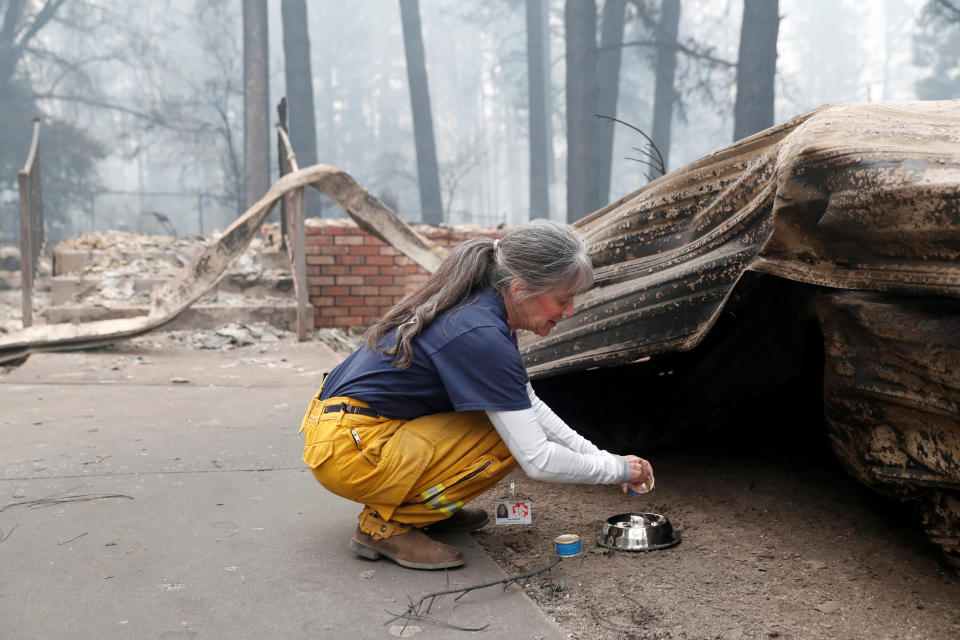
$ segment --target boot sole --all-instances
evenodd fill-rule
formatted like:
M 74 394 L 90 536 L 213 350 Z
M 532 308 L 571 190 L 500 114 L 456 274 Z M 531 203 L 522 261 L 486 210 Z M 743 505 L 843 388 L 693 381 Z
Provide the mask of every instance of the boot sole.
M 472 525 L 464 525 L 457 527 L 446 525 L 448 526 L 443 525 L 443 520 L 424 527 L 425 530 L 441 533 L 443 532 L 456 533 L 469 533 L 480 529 L 486 526 L 490 520 L 489 515 L 487 515 L 486 519 L 481 522 L 476 523 Z
M 451 568 L 462 566 L 464 563 L 463 559 L 439 563 L 422 563 L 412 562 L 402 559 L 354 539 L 350 540 L 350 551 L 362 557 L 372 560 L 378 560 L 381 556 L 386 557 L 400 565 L 408 568 L 429 570 Z

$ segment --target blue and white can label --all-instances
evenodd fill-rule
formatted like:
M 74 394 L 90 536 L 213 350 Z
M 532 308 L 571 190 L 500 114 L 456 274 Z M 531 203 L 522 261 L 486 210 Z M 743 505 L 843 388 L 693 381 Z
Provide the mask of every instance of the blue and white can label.
M 579 554 L 581 550 L 581 544 L 579 536 L 575 534 L 563 534 L 555 538 L 556 554 L 560 556 L 574 556 Z

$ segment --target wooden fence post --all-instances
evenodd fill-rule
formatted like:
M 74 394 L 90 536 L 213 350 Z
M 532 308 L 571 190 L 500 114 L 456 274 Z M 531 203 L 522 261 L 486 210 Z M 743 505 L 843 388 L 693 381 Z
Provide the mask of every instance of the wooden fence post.
M 297 306 L 297 336 L 299 341 L 307 340 L 308 324 L 312 325 L 312 317 L 308 317 L 308 289 L 306 279 L 305 236 L 305 187 L 300 187 L 284 195 L 281 203 L 285 219 L 281 221 L 281 234 L 287 238 L 287 247 L 292 269 Z M 277 125 L 280 150 L 280 158 L 281 176 L 287 171 L 298 171 L 299 167 L 283 121 Z M 281 118 L 285 116 L 286 103 L 284 98 L 278 107 Z
M 39 159 L 39 139 L 40 119 L 36 118 L 34 122 L 32 141 L 24 169 L 18 172 L 20 228 L 20 261 L 22 296 L 22 321 L 24 329 L 32 325 L 32 295 L 39 258 L 44 241 L 44 231 L 40 164 Z

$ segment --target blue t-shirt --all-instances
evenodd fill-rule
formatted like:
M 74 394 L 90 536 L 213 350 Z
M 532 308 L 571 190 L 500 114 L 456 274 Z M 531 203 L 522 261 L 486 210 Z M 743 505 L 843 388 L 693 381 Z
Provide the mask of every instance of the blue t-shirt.
M 413 342 L 413 359 L 409 367 L 400 370 L 392 364 L 393 357 L 381 353 L 395 344 L 396 330 L 389 331 L 376 352 L 363 345 L 336 367 L 326 379 L 321 398 L 345 396 L 365 402 L 384 416 L 408 420 L 425 415 L 453 411 L 484 410 L 520 410 L 532 407 L 526 389 L 528 378 L 514 335 L 510 330 L 502 296 L 491 287 L 474 290 L 462 303 L 443 311 Z

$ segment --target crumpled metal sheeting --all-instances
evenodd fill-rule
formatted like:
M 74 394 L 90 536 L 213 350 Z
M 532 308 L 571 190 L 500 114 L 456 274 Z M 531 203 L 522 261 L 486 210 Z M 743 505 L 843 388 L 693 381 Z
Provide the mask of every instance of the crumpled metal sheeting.
M 560 323 L 552 335 L 541 338 L 525 335 L 521 345 L 532 378 L 627 362 L 642 356 L 696 346 L 706 335 L 744 270 L 755 270 L 806 283 L 835 288 L 960 297 L 960 99 L 951 101 L 828 105 L 743 140 L 653 182 L 628 197 L 593 214 L 577 224 L 590 243 L 596 271 L 595 287 L 577 298 L 577 315 Z
M 858 479 L 877 491 L 919 504 L 923 517 L 923 524 L 931 540 L 939 545 L 952 563 L 960 569 L 960 299 L 895 297 L 877 293 L 835 292 L 816 297 L 814 307 L 823 331 L 826 360 L 824 372 L 824 411 L 833 450 L 847 469 Z
M 869 484 L 889 483 L 893 469 L 902 469 L 916 484 L 960 489 L 960 299 L 894 298 L 871 293 L 837 292 L 818 296 L 813 303 L 823 332 L 826 363 L 824 371 L 825 407 L 834 445 L 842 459 L 860 459 L 858 475 Z M 925 469 L 926 479 L 916 473 Z

